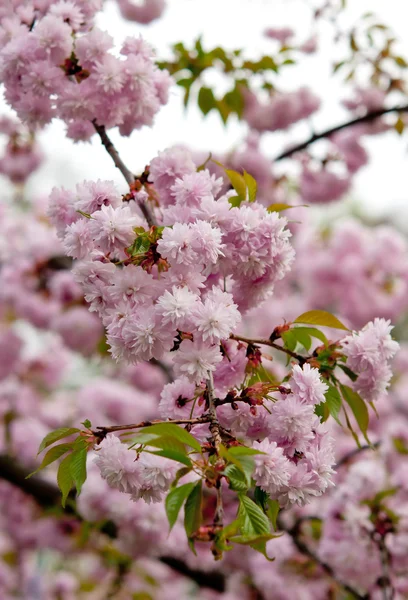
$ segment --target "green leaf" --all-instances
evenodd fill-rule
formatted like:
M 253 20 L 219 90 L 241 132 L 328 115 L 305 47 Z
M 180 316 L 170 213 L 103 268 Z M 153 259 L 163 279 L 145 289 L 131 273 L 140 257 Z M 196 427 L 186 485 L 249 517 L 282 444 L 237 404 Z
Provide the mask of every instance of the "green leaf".
M 170 459 L 183 464 L 191 468 L 192 466 L 192 462 L 185 453 L 181 453 L 176 450 L 166 449 L 168 450 L 162 450 L 150 453 L 155 455 Z
M 65 444 L 60 444 L 48 450 L 43 459 L 39 467 L 34 471 L 27 476 L 26 479 L 30 478 L 32 476 L 47 466 L 55 461 L 67 452 L 72 449 L 72 443 L 63 443 Z
M 199 91 L 198 98 L 198 105 L 203 114 L 206 115 L 214 108 L 216 107 L 216 100 L 214 96 L 213 92 L 210 88 L 206 87 L 202 87 Z
M 270 525 L 268 519 L 260 507 L 253 501 L 249 497 L 239 493 L 239 510 L 238 514 L 242 521 L 242 525 L 241 529 L 244 536 L 250 536 L 266 534 L 270 534 Z
M 256 200 L 257 190 L 257 183 L 254 177 L 248 173 L 244 170 L 243 175 L 246 185 L 248 192 L 248 196 L 249 202 L 253 202 Z
M 244 99 L 242 94 L 236 86 L 234 89 L 226 93 L 223 98 L 223 102 L 230 107 L 232 111 L 236 113 L 238 117 L 241 117 L 244 109 Z
M 341 391 L 344 399 L 350 407 L 352 411 L 362 433 L 364 437 L 368 444 L 371 444 L 367 436 L 367 432 L 369 423 L 369 416 L 367 407 L 364 401 L 358 393 L 348 386 L 344 385 L 341 385 Z
M 183 428 L 175 424 L 171 423 L 162 423 L 149 426 L 141 429 L 141 433 L 152 434 L 159 436 L 168 436 L 172 437 L 189 446 L 198 452 L 201 452 L 201 446 L 199 442 L 187 431 Z
M 259 450 L 252 448 L 244 446 L 233 446 L 228 449 L 230 455 L 238 457 L 247 456 L 259 455 L 260 454 L 265 454 L 265 453 Z
M 269 205 L 267 209 L 268 212 L 279 212 L 292 208 L 298 208 L 297 206 L 293 206 L 285 203 L 274 203 L 270 205 Z
M 71 473 L 70 466 L 72 454 L 70 454 L 61 461 L 58 471 L 57 476 L 57 482 L 62 494 L 62 505 L 65 509 L 66 500 L 74 482 Z
M 56 430 L 51 432 L 46 436 L 45 436 L 40 445 L 38 452 L 38 454 L 44 450 L 47 447 L 57 441 L 64 438 L 76 433 L 80 432 L 80 429 L 76 428 L 68 428 L 60 428 Z
M 276 500 L 269 499 L 268 502 L 268 507 L 267 514 L 272 524 L 275 531 L 278 529 L 277 522 L 278 515 L 280 509 L 279 502 Z
M 266 513 L 267 509 L 267 505 L 269 497 L 267 493 L 258 486 L 255 486 L 254 493 L 254 499 L 257 505 L 261 507 L 264 512 Z
M 307 352 L 310 350 L 312 343 L 311 337 L 307 331 L 304 330 L 308 328 L 293 328 L 291 331 L 292 334 L 300 344 L 304 347 Z
M 328 342 L 327 338 L 324 333 L 319 330 L 315 328 L 309 327 L 296 326 L 290 330 L 296 333 L 294 334 L 298 336 L 298 332 L 305 333 L 312 337 L 313 337 L 322 341 L 325 346 L 328 346 Z M 300 343 L 302 343 L 300 339 L 301 338 L 298 338 Z
M 192 468 L 182 467 L 176 473 L 175 479 L 172 482 L 170 487 L 173 488 L 177 486 L 180 479 L 181 479 L 190 472 L 191 472 Z
M 330 414 L 339 424 L 341 424 L 338 416 L 342 405 L 341 398 L 339 392 L 336 387 L 330 384 L 326 384 L 328 385 L 328 389 L 325 395 L 326 401 L 327 406 Z
M 330 313 L 322 310 L 312 310 L 302 314 L 294 320 L 294 323 L 304 323 L 314 325 L 324 326 L 349 331 L 349 329 L 334 316 Z
M 243 175 L 231 169 L 225 169 L 225 172 L 238 196 L 244 200 L 246 199 L 247 185 Z
M 256 535 L 252 535 L 246 536 L 244 535 L 231 537 L 230 542 L 243 545 L 247 545 L 264 555 L 267 560 L 272 562 L 276 558 L 272 558 L 267 555 L 266 548 L 266 543 L 270 540 L 281 536 L 282 535 L 274 535 L 269 533 L 269 534 Z
M 87 429 L 91 428 L 92 425 L 90 420 L 88 419 L 85 420 L 85 421 L 81 423 L 82 425 L 83 423 L 84 427 L 89 428 Z
M 70 473 L 73 481 L 77 490 L 77 495 L 81 494 L 81 491 L 83 484 L 86 480 L 87 474 L 86 468 L 87 454 L 87 448 L 82 448 L 77 450 L 72 453 L 70 462 L 69 463 Z
M 247 487 L 249 487 L 251 482 L 251 478 L 254 467 L 254 462 L 249 452 L 244 451 L 244 453 L 236 455 L 233 451 L 232 453 L 230 448 L 228 451 L 224 446 L 220 446 L 220 452 L 221 456 L 231 463 L 235 465 L 245 476 L 247 483 Z M 250 451 L 254 449 L 246 449 Z M 257 454 L 257 451 L 253 452 Z
M 283 332 L 281 336 L 284 342 L 285 347 L 289 350 L 294 351 L 296 347 L 297 343 L 297 339 L 295 333 L 294 335 L 294 330 L 289 330 L 285 332 Z
M 315 406 L 315 414 L 320 417 L 321 422 L 325 422 L 329 418 L 330 414 L 328 406 L 327 407 L 327 402 L 323 402 Z
M 200 479 L 195 485 L 187 498 L 184 511 L 184 525 L 188 540 L 189 546 L 195 554 L 194 541 L 191 536 L 197 531 L 201 524 L 202 516 L 202 482 Z
M 231 464 L 226 467 L 224 471 L 224 475 L 229 479 L 230 489 L 235 491 L 242 492 L 246 491 L 249 487 L 247 477 L 235 464 Z
M 260 487 L 256 486 L 254 492 L 254 498 L 257 505 L 260 506 L 263 511 L 268 517 L 271 522 L 273 527 L 276 532 L 277 529 L 277 519 L 280 508 L 278 501 L 270 499 L 268 494 L 263 490 Z
M 345 365 L 338 363 L 339 368 L 341 368 L 346 375 L 354 382 L 357 380 L 358 376 L 358 375 Z
M 170 527 L 170 532 L 177 520 L 179 512 L 184 502 L 191 492 L 195 486 L 195 482 L 192 482 L 173 489 L 169 492 L 166 498 L 165 503 L 166 512 Z

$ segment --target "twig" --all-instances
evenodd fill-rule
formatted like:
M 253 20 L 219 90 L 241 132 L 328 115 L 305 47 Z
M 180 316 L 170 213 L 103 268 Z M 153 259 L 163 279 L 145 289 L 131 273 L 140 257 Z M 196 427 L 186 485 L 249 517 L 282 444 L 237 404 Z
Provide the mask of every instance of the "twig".
M 292 156 L 292 155 L 305 149 L 310 145 L 319 140 L 326 138 L 339 131 L 359 124 L 373 121 L 386 114 L 397 112 L 408 112 L 408 105 L 403 105 L 390 108 L 379 109 L 375 111 L 369 112 L 363 116 L 351 120 L 326 130 L 318 134 L 314 134 L 307 140 L 279 154 L 274 160 L 276 162 Z
M 120 157 L 119 153 L 108 135 L 105 126 L 97 124 L 96 119 L 92 119 L 92 123 L 101 140 L 101 142 L 112 159 L 115 165 L 121 172 L 129 186 L 130 186 L 134 183 L 136 178 L 124 163 Z M 153 215 L 146 203 L 139 200 L 138 204 L 150 228 L 156 224 Z
M 231 339 L 253 345 L 264 345 L 268 346 L 285 353 L 291 357 L 295 359 L 302 365 L 307 361 L 307 357 L 304 357 L 288 349 L 283 347 L 268 339 L 252 339 L 248 338 L 238 335 L 231 334 L 229 339 Z
M 337 577 L 333 568 L 327 563 L 320 559 L 320 558 L 301 538 L 301 524 L 305 520 L 301 519 L 296 522 L 293 527 L 287 528 L 284 524 L 281 519 L 278 519 L 278 527 L 281 531 L 285 531 L 291 538 L 297 549 L 303 554 L 311 559 L 320 566 L 325 573 L 339 586 L 349 593 L 357 600 L 369 600 L 369 596 L 360 594 L 358 591 L 348 584 Z
M 105 126 L 101 125 L 98 125 L 96 119 L 92 119 L 92 123 L 101 140 L 102 145 L 103 145 L 108 153 L 111 157 L 115 165 L 120 171 L 129 185 L 129 186 L 135 181 L 135 177 L 132 173 L 126 166 L 120 157 L 118 152 L 113 143 L 106 132 Z
M 212 372 L 209 371 L 207 381 L 208 413 L 209 428 L 213 438 L 215 450 L 218 456 L 222 441 L 220 427 L 217 416 L 216 412 L 214 392 L 214 384 Z
M 362 452 L 368 450 L 376 449 L 380 447 L 381 443 L 378 441 L 371 445 L 364 445 L 360 447 L 354 449 L 342 457 L 337 463 L 335 467 L 335 471 L 336 470 L 340 467 L 346 464 L 356 456 Z
M 200 423 L 207 423 L 211 422 L 211 417 L 209 415 L 191 419 L 158 420 L 142 421 L 141 423 L 133 424 L 110 426 L 96 426 L 97 431 L 92 431 L 92 432 L 99 442 L 103 440 L 109 432 L 123 431 L 147 427 L 152 425 L 173 423 L 174 424 L 185 424 L 192 425 Z

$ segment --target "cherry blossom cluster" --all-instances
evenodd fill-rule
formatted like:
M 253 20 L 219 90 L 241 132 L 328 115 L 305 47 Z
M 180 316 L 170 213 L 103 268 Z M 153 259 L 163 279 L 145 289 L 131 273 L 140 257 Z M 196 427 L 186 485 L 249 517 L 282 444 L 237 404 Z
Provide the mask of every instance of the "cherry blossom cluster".
M 8 117 L 2 117 L 0 120 L 0 133 L 7 136 L 7 143 L 5 147 L 4 152 L 0 159 L 0 173 L 5 176 L 14 184 L 20 184 L 25 182 L 28 178 L 39 166 L 43 160 L 43 155 L 38 145 L 30 132 L 20 123 L 16 120 Z
M 0 75 L 5 87 L 5 97 L 21 120 L 33 128 L 47 124 L 55 117 L 63 120 L 67 126 L 67 135 L 76 141 L 89 139 L 94 132 L 93 121 L 108 128 L 118 126 L 122 135 L 128 135 L 136 128 L 151 124 L 161 105 L 166 103 L 170 79 L 167 71 L 160 71 L 153 62 L 153 53 L 150 47 L 139 38 L 127 38 L 120 49 L 120 55 L 112 53 L 113 41 L 111 36 L 94 26 L 95 13 L 101 8 L 101 2 L 68 1 L 62 0 L 58 2 L 44 3 L 40 9 L 22 4 L 17 6 L 14 14 L 4 16 L 1 21 L 2 27 L 0 39 Z
M 399 347 L 398 343 L 392 339 L 390 333 L 393 328 L 387 320 L 376 318 L 374 322 L 370 322 L 359 332 L 346 337 L 342 341 L 343 350 L 347 358 L 347 364 L 358 376 L 354 384 L 355 388 L 363 398 L 369 401 L 377 400 L 380 395 L 384 393 L 389 385 L 392 373 L 389 363 L 396 353 Z
M 359 328 L 376 317 L 382 317 L 396 321 L 407 311 L 408 262 L 408 247 L 405 237 L 390 226 L 383 225 L 374 227 L 368 227 L 354 220 L 349 219 L 334 224 L 326 234 L 312 226 L 304 226 L 294 238 L 294 243 L 297 251 L 296 272 L 295 276 L 309 305 L 317 307 L 332 306 L 334 310 L 348 320 L 354 328 Z M 292 316 L 284 314 L 288 319 Z M 335 262 L 336 270 L 332 269 Z
M 251 128 L 260 132 L 271 131 L 271 132 L 287 128 L 291 125 L 310 116 L 318 110 L 320 106 L 320 99 L 309 89 L 304 86 L 295 91 L 287 93 L 277 93 L 264 102 L 260 101 L 257 96 L 251 92 L 247 92 L 245 96 L 245 108 L 243 117 Z
M 65 250 L 73 257 L 81 260 L 74 269 L 75 277 L 83 286 L 90 308 L 101 316 L 106 327 L 113 357 L 135 362 L 152 358 L 159 359 L 177 343 L 174 359 L 176 371 L 199 383 L 222 361 L 219 343 L 235 331 L 241 320 L 241 312 L 262 301 L 272 293 L 274 283 L 283 277 L 292 263 L 293 255 L 285 220 L 275 213 L 271 213 L 255 202 L 232 208 L 228 199 L 232 192 L 218 197 L 221 182 L 205 171 L 197 171 L 189 153 L 177 148 L 163 153 L 151 162 L 150 175 L 163 208 L 158 216 L 161 224 L 157 240 L 149 241 L 148 227 L 138 208 L 138 200 L 147 201 L 145 191 L 136 192 L 136 202 L 122 203 L 121 197 L 108 182 L 81 184 L 75 193 L 55 189 L 51 196 L 50 215 L 64 240 Z M 146 242 L 143 252 L 136 251 Z

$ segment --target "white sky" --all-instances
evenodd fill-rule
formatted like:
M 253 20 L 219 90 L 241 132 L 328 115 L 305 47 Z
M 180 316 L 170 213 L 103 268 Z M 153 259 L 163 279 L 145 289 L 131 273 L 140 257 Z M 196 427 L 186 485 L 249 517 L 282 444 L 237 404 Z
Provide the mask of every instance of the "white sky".
M 168 0 L 168 7 L 163 18 L 147 27 L 125 21 L 119 15 L 115 2 L 108 0 L 98 26 L 109 31 L 118 43 L 128 35 L 143 35 L 157 50 L 158 57 L 165 56 L 171 43 L 182 41 L 187 45 L 202 34 L 204 48 L 219 45 L 230 48 L 243 48 L 253 57 L 274 50 L 273 42 L 263 37 L 262 33 L 266 26 L 291 26 L 298 34 L 297 41 L 303 41 L 310 30 L 310 11 L 305 0 Z M 125 161 L 135 172 L 139 172 L 158 151 L 176 143 L 185 143 L 193 148 L 218 152 L 228 149 L 245 137 L 246 126 L 232 120 L 225 129 L 218 115 L 211 113 L 204 120 L 199 110 L 192 106 L 184 113 L 179 87 L 172 90 L 169 104 L 157 115 L 154 128 L 134 132 L 130 138 L 122 138 L 113 131 L 112 137 Z M 375 214 L 408 215 L 408 193 L 406 183 L 407 151 L 407 135 L 400 138 L 393 132 L 365 141 L 371 157 L 370 164 L 356 175 L 352 196 L 368 211 Z M 53 185 L 73 186 L 83 179 L 113 179 L 122 186 L 122 180 L 97 139 L 90 144 L 75 144 L 64 138 L 64 125 L 56 121 L 42 133 L 40 138 L 48 159 L 39 171 L 30 181 L 32 192 L 47 193 Z M 333 47 L 326 38 L 323 43 L 318 57 L 308 58 L 302 62 L 302 68 L 288 67 L 284 75 L 277 80 L 280 87 L 288 90 L 295 89 L 303 84 L 309 85 L 323 100 L 323 108 L 313 120 L 313 126 L 317 131 L 341 122 L 349 115 L 339 107 L 339 100 L 345 96 L 345 91 L 330 75 L 330 62 L 323 56 L 328 53 L 334 59 L 344 57 L 344 49 Z M 380 21 L 391 25 L 400 41 L 400 53 L 408 57 L 408 38 L 406 31 L 408 4 L 403 0 L 348 0 L 349 7 L 343 18 L 348 24 L 368 10 L 377 12 Z M 269 134 L 264 137 L 263 145 L 269 156 L 273 157 L 283 149 L 283 145 L 301 141 L 310 134 L 310 125 L 303 124 L 284 134 Z M 1 100 L 0 109 L 9 112 Z

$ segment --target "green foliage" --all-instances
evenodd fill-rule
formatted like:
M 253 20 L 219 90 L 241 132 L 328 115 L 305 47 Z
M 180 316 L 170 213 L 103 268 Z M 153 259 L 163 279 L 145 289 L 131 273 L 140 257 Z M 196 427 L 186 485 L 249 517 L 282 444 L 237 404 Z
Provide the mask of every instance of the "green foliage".
M 51 432 L 45 436 L 40 445 L 38 452 L 38 454 L 42 452 L 45 448 L 57 441 L 64 438 L 69 436 L 75 433 L 79 433 L 81 431 L 76 428 L 70 428 L 64 427 L 66 428 L 60 428 Z
M 275 57 L 265 55 L 256 60 L 246 60 L 242 55 L 242 49 L 237 49 L 229 51 L 221 47 L 216 47 L 210 50 L 205 50 L 199 37 L 189 49 L 182 43 L 176 43 L 173 47 L 173 60 L 159 62 L 159 67 L 167 69 L 173 76 L 178 84 L 184 91 L 183 102 L 186 107 L 196 95 L 191 90 L 198 89 L 197 98 L 198 106 L 204 115 L 213 110 L 217 111 L 225 125 L 232 114 L 241 119 L 244 110 L 245 98 L 244 91 L 254 80 L 253 74 L 256 74 L 257 88 L 270 90 L 275 88 L 270 78 L 275 76 L 283 66 L 294 64 L 293 58 L 288 54 L 292 49 L 288 47 L 282 47 Z M 206 85 L 202 85 L 204 73 L 209 69 L 213 69 L 224 74 L 230 87 L 222 97 L 216 97 L 213 90 Z
M 242 174 L 232 169 L 225 168 L 222 164 L 217 161 L 213 161 L 219 166 L 223 168 L 225 173 L 237 195 L 228 199 L 232 207 L 239 207 L 243 201 L 253 202 L 256 200 L 257 188 L 257 183 L 253 176 L 244 170 Z
M 326 400 L 325 404 L 326 404 L 330 415 L 340 424 L 339 418 L 338 416 L 342 405 L 341 398 L 340 394 L 336 387 L 329 383 L 328 385 L 328 389 L 325 395 Z
M 186 500 L 184 514 L 184 525 L 188 540 L 189 545 L 192 551 L 195 553 L 193 534 L 197 531 L 201 524 L 202 516 L 202 481 L 199 480 L 192 489 Z
M 192 491 L 196 484 L 194 482 L 188 483 L 178 487 L 173 488 L 168 494 L 166 498 L 165 503 L 166 512 L 170 527 L 170 531 L 172 529 L 177 519 L 180 510 L 184 502 Z
M 77 491 L 77 495 L 81 494 L 82 486 L 86 480 L 87 474 L 86 468 L 87 452 L 87 447 L 79 447 L 78 449 L 74 450 L 70 457 L 69 465 L 70 473 L 73 483 L 75 486 Z
M 313 325 L 324 326 L 348 331 L 348 328 L 335 317 L 335 316 L 328 312 L 321 310 L 312 310 L 302 314 L 294 320 L 294 323 L 303 323 Z
M 62 456 L 67 452 L 72 449 L 73 443 L 64 443 L 53 447 L 49 450 L 48 450 L 43 459 L 40 465 L 36 470 L 29 474 L 26 478 L 29 478 L 55 461 Z
M 62 495 L 62 506 L 65 507 L 67 498 L 70 491 L 74 483 L 71 472 L 71 462 L 72 454 L 70 454 L 62 460 L 59 466 L 57 476 L 57 480 L 58 486 L 61 491 Z
M 161 423 L 159 424 L 155 424 L 141 429 L 139 434 L 133 439 L 138 443 L 148 443 L 151 445 L 158 444 L 157 439 L 168 440 L 168 438 L 178 441 L 192 448 L 198 452 L 201 452 L 201 444 L 185 429 L 173 423 Z M 144 439 L 147 441 L 138 441 Z M 147 436 L 149 437 L 143 437 L 143 435 Z
M 227 477 L 229 481 L 229 485 L 232 490 L 239 492 L 245 492 L 248 488 L 248 479 L 245 473 L 236 465 L 230 463 L 225 469 L 223 473 Z
M 341 392 L 343 397 L 346 402 L 350 407 L 353 413 L 355 419 L 364 437 L 368 444 L 372 444 L 368 438 L 367 433 L 369 422 L 369 416 L 367 406 L 364 401 L 358 393 L 348 386 L 344 385 L 340 385 Z

